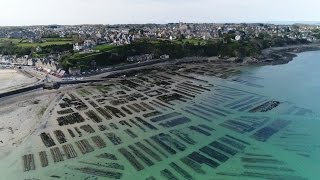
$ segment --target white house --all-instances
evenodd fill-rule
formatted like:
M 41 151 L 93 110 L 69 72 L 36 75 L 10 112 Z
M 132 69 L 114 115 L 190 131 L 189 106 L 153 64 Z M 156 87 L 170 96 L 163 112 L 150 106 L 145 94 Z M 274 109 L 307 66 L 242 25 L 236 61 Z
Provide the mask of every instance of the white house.
M 75 43 L 73 46 L 73 50 L 75 51 L 79 51 L 83 49 L 83 46 L 79 44 L 81 43 Z

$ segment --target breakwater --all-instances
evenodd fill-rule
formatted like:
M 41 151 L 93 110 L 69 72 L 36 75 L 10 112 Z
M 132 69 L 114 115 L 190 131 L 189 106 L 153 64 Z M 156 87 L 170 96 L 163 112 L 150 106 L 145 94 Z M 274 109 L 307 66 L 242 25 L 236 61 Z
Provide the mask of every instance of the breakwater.
M 38 89 L 43 88 L 45 85 L 45 83 L 40 83 L 35 85 L 34 85 L 18 89 L 2 93 L 0 93 L 0 98 L 2 98 L 6 97 L 23 93 Z M 81 84 L 93 82 L 99 82 L 103 80 L 86 80 L 82 81 L 66 81 L 56 82 L 62 86 L 64 85 L 68 85 Z

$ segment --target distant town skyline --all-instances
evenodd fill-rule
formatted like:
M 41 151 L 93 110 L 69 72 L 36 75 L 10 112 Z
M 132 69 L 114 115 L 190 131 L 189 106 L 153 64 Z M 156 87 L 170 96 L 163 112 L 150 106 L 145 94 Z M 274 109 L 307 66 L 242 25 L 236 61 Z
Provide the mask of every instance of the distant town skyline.
M 270 22 L 292 23 L 297 22 L 316 22 L 320 19 L 320 15 L 317 8 L 320 6 L 320 2 L 316 0 L 305 0 L 302 4 L 299 0 L 245 0 L 241 1 L 237 0 L 225 0 L 221 1 L 203 0 L 113 0 L 106 1 L 104 0 L 10 0 L 1 0 L 0 22 L 0 26 L 46 25 L 51 24 L 71 25 L 82 24 L 128 24 L 161 23 L 161 24 L 173 22 L 210 23 L 225 23 L 233 22 L 237 23 L 244 22 L 261 22 L 265 23 Z

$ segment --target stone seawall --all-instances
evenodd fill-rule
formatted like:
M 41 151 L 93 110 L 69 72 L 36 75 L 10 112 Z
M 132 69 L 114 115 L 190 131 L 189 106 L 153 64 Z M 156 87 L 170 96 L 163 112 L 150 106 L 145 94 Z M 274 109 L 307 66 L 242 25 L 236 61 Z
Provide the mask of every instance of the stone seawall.
M 23 88 L 3 93 L 0 93 L 0 98 L 2 98 L 10 96 L 15 95 L 26 92 L 41 88 L 43 88 L 45 84 L 44 83 L 40 83 L 42 84 L 39 84 Z M 94 83 L 95 82 L 100 82 L 104 80 L 84 80 L 82 81 L 66 81 L 58 82 L 61 86 L 65 85 L 76 84 L 91 83 L 90 82 Z
M 42 88 L 44 84 L 39 84 L 37 85 L 31 86 L 15 90 L 10 91 L 8 92 L 2 93 L 0 94 L 0 98 L 6 97 L 9 96 L 15 95 L 26 92 L 41 88 Z

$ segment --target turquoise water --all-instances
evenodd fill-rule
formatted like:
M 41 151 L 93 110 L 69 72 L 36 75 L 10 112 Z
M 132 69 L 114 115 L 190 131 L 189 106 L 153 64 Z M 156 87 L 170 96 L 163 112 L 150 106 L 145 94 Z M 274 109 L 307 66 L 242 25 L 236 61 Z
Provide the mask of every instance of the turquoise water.
M 315 51 L 311 52 L 307 52 L 299 54 L 295 59 L 287 64 L 282 65 L 270 66 L 254 67 L 246 68 L 247 73 L 242 75 L 242 78 L 255 81 L 255 83 L 263 86 L 263 88 L 257 88 L 256 92 L 268 96 L 283 100 L 292 102 L 300 106 L 311 109 L 316 112 L 320 112 L 319 94 L 320 86 L 320 73 L 319 69 L 320 65 L 320 51 Z M 258 77 L 258 79 L 252 79 L 252 77 Z

